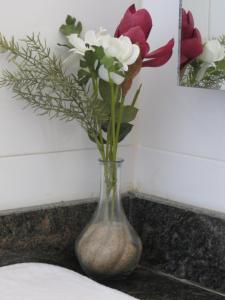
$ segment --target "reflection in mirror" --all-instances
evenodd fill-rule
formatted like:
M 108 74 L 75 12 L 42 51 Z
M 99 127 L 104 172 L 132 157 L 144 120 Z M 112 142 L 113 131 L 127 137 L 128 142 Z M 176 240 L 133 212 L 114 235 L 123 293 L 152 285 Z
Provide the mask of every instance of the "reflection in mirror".
M 179 69 L 179 85 L 184 86 L 205 88 L 220 89 L 225 89 L 225 9 L 225 0 L 181 0 L 182 2 L 180 34 Z

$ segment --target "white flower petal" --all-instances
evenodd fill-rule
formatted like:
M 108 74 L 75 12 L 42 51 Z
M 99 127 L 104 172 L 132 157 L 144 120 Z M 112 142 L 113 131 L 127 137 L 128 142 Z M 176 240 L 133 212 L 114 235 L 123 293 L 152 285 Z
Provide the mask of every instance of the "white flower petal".
M 126 73 L 128 70 L 129 69 L 127 64 L 125 64 L 123 65 L 123 69 Z
M 197 82 L 201 81 L 204 77 L 205 74 L 208 68 L 209 68 L 213 65 L 210 63 L 203 63 L 202 62 L 201 67 L 197 74 L 196 79 Z
M 99 77 L 105 81 L 109 82 L 109 78 L 107 69 L 102 65 L 101 65 L 98 72 L 99 72 Z
M 89 32 L 88 30 L 85 34 L 85 43 L 90 44 L 88 45 L 93 45 L 98 46 L 98 42 L 95 31 L 91 30 Z
M 206 42 L 203 49 L 203 52 L 199 57 L 202 61 L 208 63 L 212 63 L 224 59 L 225 55 L 225 50 L 218 40 L 210 40 Z
M 123 45 L 121 41 L 117 38 L 111 38 L 110 37 L 108 46 L 105 50 L 106 55 L 117 58 L 118 60 L 121 54 L 122 52 L 123 54 Z
M 100 47 L 101 46 L 101 42 L 103 38 L 104 40 L 104 37 L 109 36 L 109 34 L 107 34 L 107 30 L 103 29 L 105 28 L 100 27 L 99 31 L 96 33 L 96 37 L 98 41 Z
M 130 57 L 132 52 L 133 52 L 133 46 L 130 39 L 129 38 L 125 36 L 122 36 L 119 38 L 123 45 L 123 52 L 121 54 L 120 59 L 124 61 L 125 61 Z
M 128 65 L 132 65 L 131 64 L 135 63 L 138 58 L 140 54 L 140 49 L 138 45 L 133 44 L 132 51 L 133 49 L 131 56 L 124 62 Z
M 74 46 L 75 42 L 75 41 L 78 37 L 78 35 L 76 34 L 72 34 L 67 37 L 70 44 Z
M 105 49 L 107 49 L 109 47 L 110 39 L 111 38 L 110 35 L 101 35 L 103 36 L 99 36 L 99 45 L 103 47 Z
M 93 48 L 88 46 L 102 46 L 107 56 L 116 58 L 122 65 L 121 71 L 128 71 L 128 66 L 134 63 L 137 59 L 140 53 L 140 49 L 139 46 L 132 44 L 132 43 L 129 37 L 123 36 L 116 38 L 109 35 L 104 29 L 100 29 L 97 33 L 92 30 L 86 32 L 84 41 L 77 34 L 73 34 L 68 37 L 69 42 L 75 47 L 69 51 L 80 55 L 84 55 L 86 51 Z M 107 69 L 102 65 L 99 70 L 99 77 L 106 81 L 109 81 L 109 77 Z M 115 84 L 120 85 L 124 81 L 124 77 L 115 73 L 111 73 L 111 78 Z
M 123 82 L 125 78 L 120 75 L 117 74 L 112 72 L 111 74 L 110 72 L 110 75 L 113 81 L 116 85 L 121 85 Z
M 71 49 L 78 53 L 82 55 L 84 55 L 85 51 L 89 50 L 88 49 L 85 44 L 84 40 L 80 39 L 77 34 L 73 34 L 68 37 L 69 41 L 74 47 L 75 48 Z
M 105 81 L 109 82 L 109 77 L 107 69 L 106 69 L 102 64 L 99 69 L 99 77 Z M 111 78 L 113 82 L 117 85 L 121 85 L 125 78 L 120 75 L 119 75 L 115 73 L 111 72 L 110 75 Z
M 80 65 L 80 60 L 81 56 L 74 51 L 70 51 L 71 53 L 63 62 L 63 68 L 69 73 L 77 73 L 79 69 Z

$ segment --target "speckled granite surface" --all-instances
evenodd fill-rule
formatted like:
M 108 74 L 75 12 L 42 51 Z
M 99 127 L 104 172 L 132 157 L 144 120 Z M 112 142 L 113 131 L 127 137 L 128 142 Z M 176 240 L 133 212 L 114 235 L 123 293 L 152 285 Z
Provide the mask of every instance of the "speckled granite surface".
M 1 213 L 0 218 L 0 266 L 22 262 L 28 262 L 32 261 L 52 263 L 67 267 L 75 268 L 77 264 L 74 253 L 74 242 L 87 222 L 91 217 L 97 204 L 90 202 L 88 203 L 81 203 L 57 204 L 53 206 L 48 206 L 41 208 L 34 208 L 30 211 L 24 211 L 22 210 L 16 213 L 9 212 Z
M 224 300 L 225 296 L 215 294 L 197 287 L 169 278 L 161 274 L 158 274 L 148 269 L 138 268 L 127 280 L 121 281 L 114 281 L 107 284 L 106 285 L 122 291 L 138 299 L 143 300 Z
M 203 286 L 225 292 L 225 219 L 223 215 L 218 215 L 199 210 L 171 206 L 166 203 L 160 203 L 158 199 L 151 201 L 133 197 L 132 200 L 131 219 L 143 242 L 143 248 L 142 265 L 185 279 L 198 283 Z
M 120 289 L 140 299 L 147 300 L 193 300 L 202 299 L 219 300 L 225 296 L 216 295 L 204 290 L 180 282 L 155 273 L 155 270 L 192 281 L 209 288 L 225 293 L 225 216 L 216 216 L 208 213 L 187 208 L 181 208 L 174 204 L 173 205 L 151 198 L 146 200 L 144 196 L 130 194 L 124 200 L 127 214 L 132 223 L 141 236 L 144 245 L 144 249 L 141 264 L 149 269 L 138 269 L 128 280 L 108 283 L 113 287 Z M 60 265 L 79 271 L 79 266 L 74 254 L 74 242 L 93 213 L 97 204 L 93 202 L 80 202 L 62 203 L 54 205 L 17 211 L 0 212 L 0 266 L 20 262 L 43 262 Z

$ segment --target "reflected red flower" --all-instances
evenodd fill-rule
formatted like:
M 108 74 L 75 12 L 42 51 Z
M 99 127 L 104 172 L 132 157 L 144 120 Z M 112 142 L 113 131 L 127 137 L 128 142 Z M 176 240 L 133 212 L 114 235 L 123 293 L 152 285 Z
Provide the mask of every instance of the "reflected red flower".
M 190 11 L 186 12 L 183 8 L 182 10 L 182 18 L 181 39 L 180 60 L 180 66 L 181 70 L 185 65 L 189 63 L 197 57 L 203 52 L 203 47 L 202 40 L 200 32 L 194 25 L 194 19 L 192 14 Z

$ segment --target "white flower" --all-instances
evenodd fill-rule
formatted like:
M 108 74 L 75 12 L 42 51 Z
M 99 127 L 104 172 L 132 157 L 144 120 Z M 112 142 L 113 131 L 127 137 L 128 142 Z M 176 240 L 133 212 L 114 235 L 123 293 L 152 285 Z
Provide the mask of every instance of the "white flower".
M 70 54 L 67 59 L 65 59 L 63 63 L 66 68 L 73 66 L 73 67 L 77 72 L 79 67 L 81 57 L 84 55 L 87 50 L 93 50 L 93 48 L 91 48 L 91 44 L 93 46 L 99 46 L 101 45 L 100 41 L 103 36 L 106 35 L 106 30 L 100 28 L 99 32 L 97 33 L 91 30 L 86 32 L 84 40 L 80 38 L 77 34 L 71 34 L 68 38 L 69 42 L 73 47 L 73 48 L 69 50 Z
M 65 59 L 64 59 L 63 63 L 63 67 L 65 71 L 69 74 L 77 74 L 78 71 L 80 66 L 80 61 L 81 55 L 74 52 L 71 52 L 69 56 Z
M 201 81 L 204 78 L 205 74 L 210 67 L 214 67 L 216 66 L 215 63 L 211 63 L 203 62 L 201 65 L 200 69 L 197 74 L 196 79 L 197 82 Z
M 134 64 L 138 57 L 140 53 L 140 49 L 138 45 L 132 44 L 130 38 L 125 36 L 120 36 L 119 38 L 111 37 L 104 29 L 100 28 L 98 32 L 92 30 L 86 32 L 84 39 L 81 39 L 77 34 L 73 34 L 68 37 L 70 43 L 74 48 L 70 49 L 70 52 L 83 56 L 87 50 L 93 50 L 92 46 L 99 46 L 103 47 L 105 54 L 108 56 L 116 58 L 123 66 L 121 71 L 128 71 L 128 66 Z M 109 81 L 109 75 L 107 71 L 104 66 L 101 66 L 99 70 L 99 76 L 104 80 Z M 110 73 L 112 80 L 118 85 L 122 83 L 125 78 L 115 73 Z M 79 57 L 76 58 L 79 59 Z
M 224 46 L 222 46 L 218 40 L 210 40 L 206 42 L 203 49 L 203 52 L 198 58 L 202 60 L 203 62 L 208 63 L 210 64 L 224 59 L 225 57 L 225 50 Z
M 106 55 L 117 58 L 119 62 L 123 65 L 123 70 L 126 71 L 128 70 L 128 66 L 134 63 L 137 59 L 140 53 L 140 47 L 134 44 L 133 45 L 129 37 L 123 36 L 118 37 L 120 38 L 116 38 L 109 36 L 105 36 L 102 40 L 102 47 L 104 48 Z
M 121 85 L 124 80 L 124 79 L 125 78 L 120 75 L 113 72 L 110 72 L 110 76 L 113 82 L 117 85 Z M 99 77 L 105 81 L 109 82 L 109 76 L 108 71 L 102 64 L 99 69 Z
M 94 49 L 90 46 L 101 46 L 102 44 L 102 42 L 101 41 L 104 36 L 106 36 L 106 32 L 104 29 L 100 28 L 99 32 L 96 33 L 95 31 L 91 30 L 86 32 L 85 35 L 84 40 L 80 38 L 77 34 L 71 34 L 68 38 L 68 39 L 70 43 L 74 48 L 73 48 L 69 51 L 79 54 L 84 55 L 87 50 L 92 50 Z
M 104 49 L 106 55 L 109 56 L 116 58 L 123 66 L 122 72 L 123 71 L 128 71 L 128 66 L 134 64 L 137 59 L 140 53 L 140 47 L 134 44 L 133 45 L 129 37 L 122 36 L 118 38 L 111 37 L 110 35 L 106 35 L 101 37 L 100 42 L 101 45 Z M 124 81 L 124 77 L 114 73 L 110 73 L 111 78 L 115 84 L 119 85 Z M 106 81 L 109 81 L 109 76 L 107 70 L 103 67 L 105 66 L 101 66 L 99 70 L 99 74 L 100 78 Z

